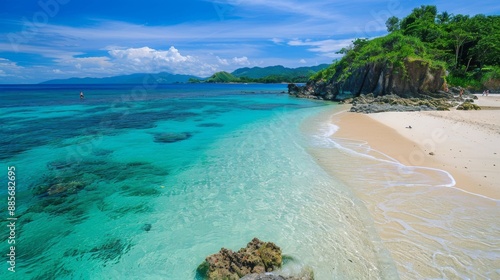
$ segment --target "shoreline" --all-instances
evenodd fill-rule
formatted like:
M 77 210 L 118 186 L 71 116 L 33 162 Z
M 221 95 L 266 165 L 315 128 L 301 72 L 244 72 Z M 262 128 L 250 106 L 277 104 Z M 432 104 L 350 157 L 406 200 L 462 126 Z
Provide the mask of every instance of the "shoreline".
M 390 256 L 390 263 L 395 263 L 398 275 L 405 279 L 459 279 L 472 278 L 489 279 L 499 275 L 497 270 L 497 258 L 491 258 L 491 253 L 498 248 L 499 228 L 498 220 L 499 190 L 495 183 L 498 164 L 489 164 L 500 158 L 500 152 L 495 145 L 500 139 L 499 109 L 468 112 L 457 111 L 405 112 L 387 112 L 367 115 L 349 112 L 349 105 L 340 105 L 332 110 L 326 111 L 305 123 L 303 130 L 318 135 L 309 152 L 326 172 L 342 182 L 367 209 L 370 220 L 367 225 L 373 224 L 382 242 L 381 252 L 386 250 Z M 493 100 L 493 108 L 500 105 L 500 99 L 477 101 L 479 105 Z M 487 168 L 477 168 L 484 164 Z
M 371 114 L 367 115 L 358 113 L 344 112 L 333 117 L 332 122 L 339 127 L 333 138 L 346 138 L 354 140 L 367 142 L 371 148 L 388 156 L 407 166 L 418 166 L 438 169 L 448 172 L 454 179 L 456 183 L 454 187 L 466 192 L 495 200 L 500 200 L 500 188 L 497 184 L 500 180 L 500 146 L 496 143 L 500 143 L 500 96 L 490 96 L 486 97 L 478 96 L 477 104 L 486 109 L 478 111 L 461 111 L 453 109 L 450 111 L 404 112 L 388 112 Z

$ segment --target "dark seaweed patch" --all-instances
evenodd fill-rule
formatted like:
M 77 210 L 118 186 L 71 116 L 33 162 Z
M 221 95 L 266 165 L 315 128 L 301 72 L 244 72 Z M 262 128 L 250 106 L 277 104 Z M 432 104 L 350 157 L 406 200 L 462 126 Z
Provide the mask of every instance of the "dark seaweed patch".
M 223 127 L 224 125 L 225 124 L 215 123 L 203 123 L 201 124 L 196 125 L 199 127 Z
M 36 280 L 57 279 L 71 279 L 74 277 L 70 277 L 73 275 L 74 271 L 66 269 L 62 263 L 62 260 L 58 261 L 53 261 L 53 264 L 49 266 L 51 268 L 32 278 L 32 279 Z
M 116 238 L 112 238 L 107 240 L 106 242 L 97 247 L 92 248 L 89 252 L 91 253 L 93 258 L 102 260 L 105 263 L 109 262 L 118 263 L 122 255 L 127 253 L 131 249 L 131 244 L 125 242 L 120 239 Z
M 182 132 L 178 133 L 163 133 L 155 134 L 154 137 L 154 142 L 161 143 L 172 143 L 181 141 L 186 140 L 192 137 L 192 134 L 188 132 Z
M 69 223 L 74 224 L 80 223 L 88 218 L 88 211 L 96 202 L 103 199 L 111 190 L 99 190 L 100 182 L 112 184 L 132 179 L 138 182 L 137 187 L 122 188 L 122 194 L 126 196 L 158 196 L 162 192 L 152 187 L 142 185 L 144 176 L 148 176 L 150 182 L 156 180 L 159 184 L 169 172 L 146 162 L 130 162 L 126 163 L 109 161 L 95 160 L 72 161 L 68 162 L 56 160 L 48 164 L 49 171 L 33 183 L 30 190 L 34 196 L 33 204 L 27 209 L 28 213 L 45 213 L 58 216 L 64 215 Z M 149 208 L 142 206 L 109 209 L 114 218 L 120 217 L 130 212 L 135 213 L 146 212 Z M 83 191 L 84 195 L 80 195 Z
M 114 152 L 112 150 L 100 149 L 94 149 L 92 152 L 94 156 L 98 156 L 101 157 L 101 156 L 103 157 L 108 156 Z
M 97 135 L 114 135 L 124 129 L 145 129 L 154 128 L 158 121 L 165 120 L 184 121 L 193 117 L 199 116 L 199 114 L 187 111 L 174 110 L 170 111 L 156 110 L 145 110 L 139 111 L 127 110 L 123 112 L 111 112 L 103 107 L 101 107 L 92 114 L 79 114 L 69 117 L 57 117 L 41 119 L 28 119 L 21 121 L 14 127 L 5 127 L 4 131 L 8 132 L 5 137 L 0 137 L 0 160 L 7 159 L 26 151 L 32 148 L 60 142 L 60 139 L 68 139 L 84 135 L 88 136 Z

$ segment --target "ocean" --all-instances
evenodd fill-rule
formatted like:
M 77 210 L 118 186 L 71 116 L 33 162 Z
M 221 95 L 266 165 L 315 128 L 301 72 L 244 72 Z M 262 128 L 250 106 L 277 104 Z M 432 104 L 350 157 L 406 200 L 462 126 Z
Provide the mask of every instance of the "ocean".
M 0 279 L 198 279 L 196 269 L 206 256 L 218 252 L 222 247 L 235 250 L 243 247 L 255 237 L 278 244 L 286 258 L 281 274 L 294 274 L 306 269 L 313 269 L 316 279 L 392 279 L 445 278 L 449 275 L 465 278 L 487 279 L 499 273 L 497 263 L 498 225 L 495 221 L 498 203 L 474 198 L 470 207 L 460 206 L 472 202 L 465 194 L 453 193 L 454 200 L 448 203 L 451 212 L 440 216 L 432 212 L 431 204 L 441 203 L 436 192 L 451 190 L 452 178 L 437 170 L 426 171 L 416 168 L 407 168 L 407 182 L 391 180 L 402 168 L 391 159 L 374 157 L 367 144 L 332 138 L 337 128 L 329 120 L 329 116 L 344 109 L 337 104 L 288 97 L 285 84 L 191 84 L 145 85 L 0 85 L 0 120 L 2 124 L 0 135 L 1 197 L 2 231 Z M 405 215 L 420 218 L 418 227 L 406 221 Z M 447 233 L 433 235 L 425 226 Z M 398 224 L 388 235 L 386 225 Z M 460 257 L 465 254 L 472 259 L 468 264 Z M 459 256 L 455 263 L 448 261 L 449 256 Z M 466 217 L 470 223 L 459 220 L 458 214 Z M 394 191 L 411 188 L 416 192 Z M 422 270 L 418 267 L 421 263 L 429 266 Z M 85 99 L 80 99 L 79 92 L 84 91 Z M 478 239 L 482 247 L 473 243 Z
M 313 141 L 301 132 L 300 125 L 305 119 L 335 105 L 315 101 L 291 98 L 286 93 L 286 85 L 177 84 L 173 85 L 110 85 L 100 86 L 36 85 L 0 86 L 1 112 L 0 162 L 4 173 L 1 177 L 2 187 L 9 184 L 8 168 L 15 167 L 15 213 L 8 215 L 7 186 L 1 189 L 3 219 L 16 218 L 14 234 L 15 263 L 8 263 L 11 244 L 6 240 L 0 247 L 4 259 L 0 272 L 0 279 L 104 279 L 196 279 L 196 267 L 209 255 L 218 252 L 222 247 L 238 250 L 255 237 L 276 243 L 290 259 L 283 272 L 296 272 L 306 267 L 313 268 L 318 279 L 380 278 L 391 271 L 391 266 L 381 253 L 372 224 L 366 222 L 363 210 L 347 188 L 322 170 L 306 150 Z M 9 236 L 9 229 L 3 226 L 2 236 Z M 80 100 L 79 91 L 84 91 L 85 98 Z M 9 271 L 13 264 L 16 272 Z

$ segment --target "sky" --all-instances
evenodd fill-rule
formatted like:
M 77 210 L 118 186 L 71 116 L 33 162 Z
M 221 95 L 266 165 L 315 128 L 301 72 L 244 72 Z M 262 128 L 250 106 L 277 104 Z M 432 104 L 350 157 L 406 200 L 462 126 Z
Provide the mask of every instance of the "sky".
M 392 16 L 402 18 L 421 5 L 436 5 L 439 12 L 445 11 L 455 14 L 477 14 L 500 15 L 500 0 L 477 1 L 465 0 L 418 1 L 396 0 L 342 0 L 184 0 L 180 1 L 166 0 L 115 1 L 111 0 L 0 0 L 0 84 L 37 83 L 48 80 L 75 77 L 105 77 L 137 73 L 153 73 L 166 72 L 207 77 L 218 71 L 231 71 L 244 67 L 283 65 L 289 67 L 311 66 L 331 62 L 341 56 L 335 52 L 347 46 L 356 38 L 372 38 L 386 34 L 385 20 Z

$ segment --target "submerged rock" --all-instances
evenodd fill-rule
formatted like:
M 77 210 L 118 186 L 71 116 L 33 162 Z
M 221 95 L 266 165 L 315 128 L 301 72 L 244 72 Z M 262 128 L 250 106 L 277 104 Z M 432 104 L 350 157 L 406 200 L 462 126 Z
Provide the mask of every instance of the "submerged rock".
M 237 253 L 227 249 L 222 248 L 218 253 L 208 256 L 202 264 L 198 268 L 196 273 L 205 279 L 239 279 L 246 275 L 254 273 L 259 274 L 272 271 L 276 268 L 281 267 L 282 260 L 281 249 L 273 243 L 261 241 L 255 237 L 245 248 L 241 248 Z
M 144 224 L 141 228 L 142 230 L 147 231 L 147 232 L 151 230 L 152 226 L 151 224 L 148 223 Z

